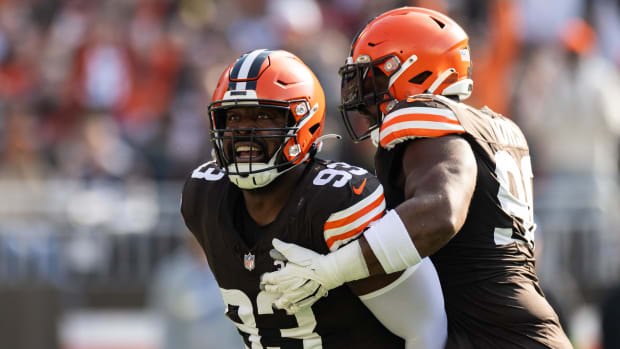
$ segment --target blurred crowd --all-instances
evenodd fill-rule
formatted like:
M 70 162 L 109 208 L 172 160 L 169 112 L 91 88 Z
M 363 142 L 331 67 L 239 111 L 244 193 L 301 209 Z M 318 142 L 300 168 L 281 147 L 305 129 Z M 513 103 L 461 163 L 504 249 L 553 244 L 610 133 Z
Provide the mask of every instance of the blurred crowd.
M 33 277 L 59 285 L 94 273 L 131 276 L 139 270 L 147 298 L 174 319 L 166 292 L 181 292 L 165 285 L 183 286 L 183 281 L 160 281 L 182 277 L 183 264 L 191 271 L 203 264 L 184 240 L 185 231 L 177 210 L 182 181 L 192 169 L 212 158 L 206 111 L 218 77 L 228 64 L 245 52 L 257 48 L 281 48 L 295 53 L 315 72 L 325 89 L 328 106 L 326 133 L 345 134 L 339 115 L 339 68 L 348 53 L 352 36 L 371 18 L 388 9 L 409 5 L 429 7 L 449 14 L 470 34 L 475 89 L 468 103 L 478 108 L 485 105 L 515 120 L 524 130 L 532 151 L 538 229 L 537 244 L 539 274 L 577 348 L 620 347 L 604 340 L 598 315 L 620 279 L 619 179 L 620 151 L 620 0 L 460 0 L 456 1 L 408 0 L 105 0 L 0 0 L 0 288 L 27 274 L 26 288 Z M 347 138 L 326 144 L 322 156 L 373 168 L 370 144 L 354 146 Z M 164 233 L 179 238 L 164 247 L 151 239 Z M 206 270 L 204 283 L 196 282 L 198 290 L 213 288 L 213 281 Z M 194 318 L 212 322 L 215 317 L 204 312 Z

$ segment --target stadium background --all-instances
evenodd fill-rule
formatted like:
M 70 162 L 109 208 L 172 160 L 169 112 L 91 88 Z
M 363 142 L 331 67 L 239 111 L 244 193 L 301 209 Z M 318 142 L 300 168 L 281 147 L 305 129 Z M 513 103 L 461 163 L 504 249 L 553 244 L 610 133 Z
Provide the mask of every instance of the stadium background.
M 225 66 L 242 53 L 255 48 L 284 48 L 298 55 L 315 71 L 326 91 L 328 106 L 326 133 L 345 133 L 337 110 L 339 90 L 338 67 L 343 63 L 354 33 L 372 17 L 388 9 L 405 5 L 421 5 L 444 11 L 457 20 L 470 35 L 475 89 L 469 103 L 477 108 L 486 105 L 514 119 L 523 128 L 531 144 L 535 178 L 538 268 L 544 289 L 555 306 L 576 349 L 619 348 L 620 325 L 613 318 L 619 315 L 620 257 L 618 219 L 618 135 L 620 131 L 620 0 L 369 1 L 363 0 L 0 0 L 0 348 L 22 349 L 145 349 L 242 347 L 231 324 L 224 318 L 219 292 L 199 252 L 190 239 L 178 213 L 180 190 L 185 174 L 211 157 L 205 114 L 214 85 Z M 372 148 L 367 144 L 354 148 L 346 136 L 342 142 L 326 144 L 323 156 L 372 168 Z

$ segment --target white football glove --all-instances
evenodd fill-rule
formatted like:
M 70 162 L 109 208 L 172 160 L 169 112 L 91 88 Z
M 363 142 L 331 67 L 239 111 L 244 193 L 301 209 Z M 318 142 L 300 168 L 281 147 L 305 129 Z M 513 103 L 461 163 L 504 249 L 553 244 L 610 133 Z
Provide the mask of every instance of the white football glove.
M 323 255 L 297 245 L 283 242 L 275 238 L 272 243 L 275 249 L 288 261 L 284 267 L 277 271 L 264 274 L 261 279 L 261 288 L 271 293 L 282 294 L 273 302 L 276 308 L 285 309 L 289 314 L 293 314 L 299 310 L 310 306 L 323 297 L 327 295 L 328 291 L 347 282 L 368 277 L 369 273 L 358 241 L 353 242 L 332 253 Z

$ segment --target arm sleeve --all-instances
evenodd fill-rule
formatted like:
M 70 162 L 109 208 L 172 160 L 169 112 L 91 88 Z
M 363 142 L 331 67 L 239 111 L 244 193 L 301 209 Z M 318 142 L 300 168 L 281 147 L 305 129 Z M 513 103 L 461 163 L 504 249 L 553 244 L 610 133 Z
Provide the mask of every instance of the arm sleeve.
M 444 301 L 440 283 L 435 269 L 429 258 L 424 258 L 420 263 L 408 269 L 395 281 L 383 288 L 359 297 L 365 305 L 386 328 L 396 335 L 406 340 L 406 349 L 420 348 L 431 349 L 440 349 L 444 347 L 447 337 L 447 319 L 444 307 Z

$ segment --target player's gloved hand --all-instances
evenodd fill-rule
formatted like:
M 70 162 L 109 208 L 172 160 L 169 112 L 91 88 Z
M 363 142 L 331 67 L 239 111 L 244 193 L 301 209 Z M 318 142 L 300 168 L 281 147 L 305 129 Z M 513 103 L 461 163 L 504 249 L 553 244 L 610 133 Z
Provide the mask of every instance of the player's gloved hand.
M 327 291 L 337 287 L 346 282 L 364 278 L 369 275 L 367 267 L 358 242 L 351 243 L 334 252 L 323 255 L 297 245 L 283 242 L 277 239 L 273 239 L 273 247 L 289 261 L 284 267 L 277 271 L 264 274 L 261 280 L 261 288 L 273 293 L 278 293 L 282 295 L 274 302 L 275 308 L 285 309 L 290 314 L 313 304 L 321 298 L 327 295 Z
M 269 286 L 263 289 L 275 295 L 273 304 L 276 308 L 286 310 L 287 314 L 291 315 L 301 310 L 311 306 L 320 299 L 328 294 L 327 289 L 317 282 L 313 280 L 307 279 L 301 286 L 299 283 L 304 281 L 303 279 L 295 278 L 290 280 L 293 285 L 284 293 L 273 292 Z M 282 285 L 286 286 L 287 281 L 283 281 Z
M 314 256 L 321 256 L 320 254 L 293 244 L 288 244 L 276 239 L 272 243 L 278 248 L 287 254 L 285 255 L 277 249 L 270 250 L 270 256 L 275 260 L 286 262 L 284 267 L 289 269 L 281 273 L 282 269 L 276 272 L 264 274 L 261 279 L 261 289 L 274 294 L 278 295 L 273 304 L 276 308 L 286 310 L 289 315 L 293 314 L 300 310 L 311 306 L 321 298 L 327 295 L 328 291 L 322 284 L 310 278 L 310 270 L 305 268 L 310 266 Z M 296 273 L 289 273 L 288 270 L 296 270 Z M 299 277 L 304 274 L 307 277 Z

